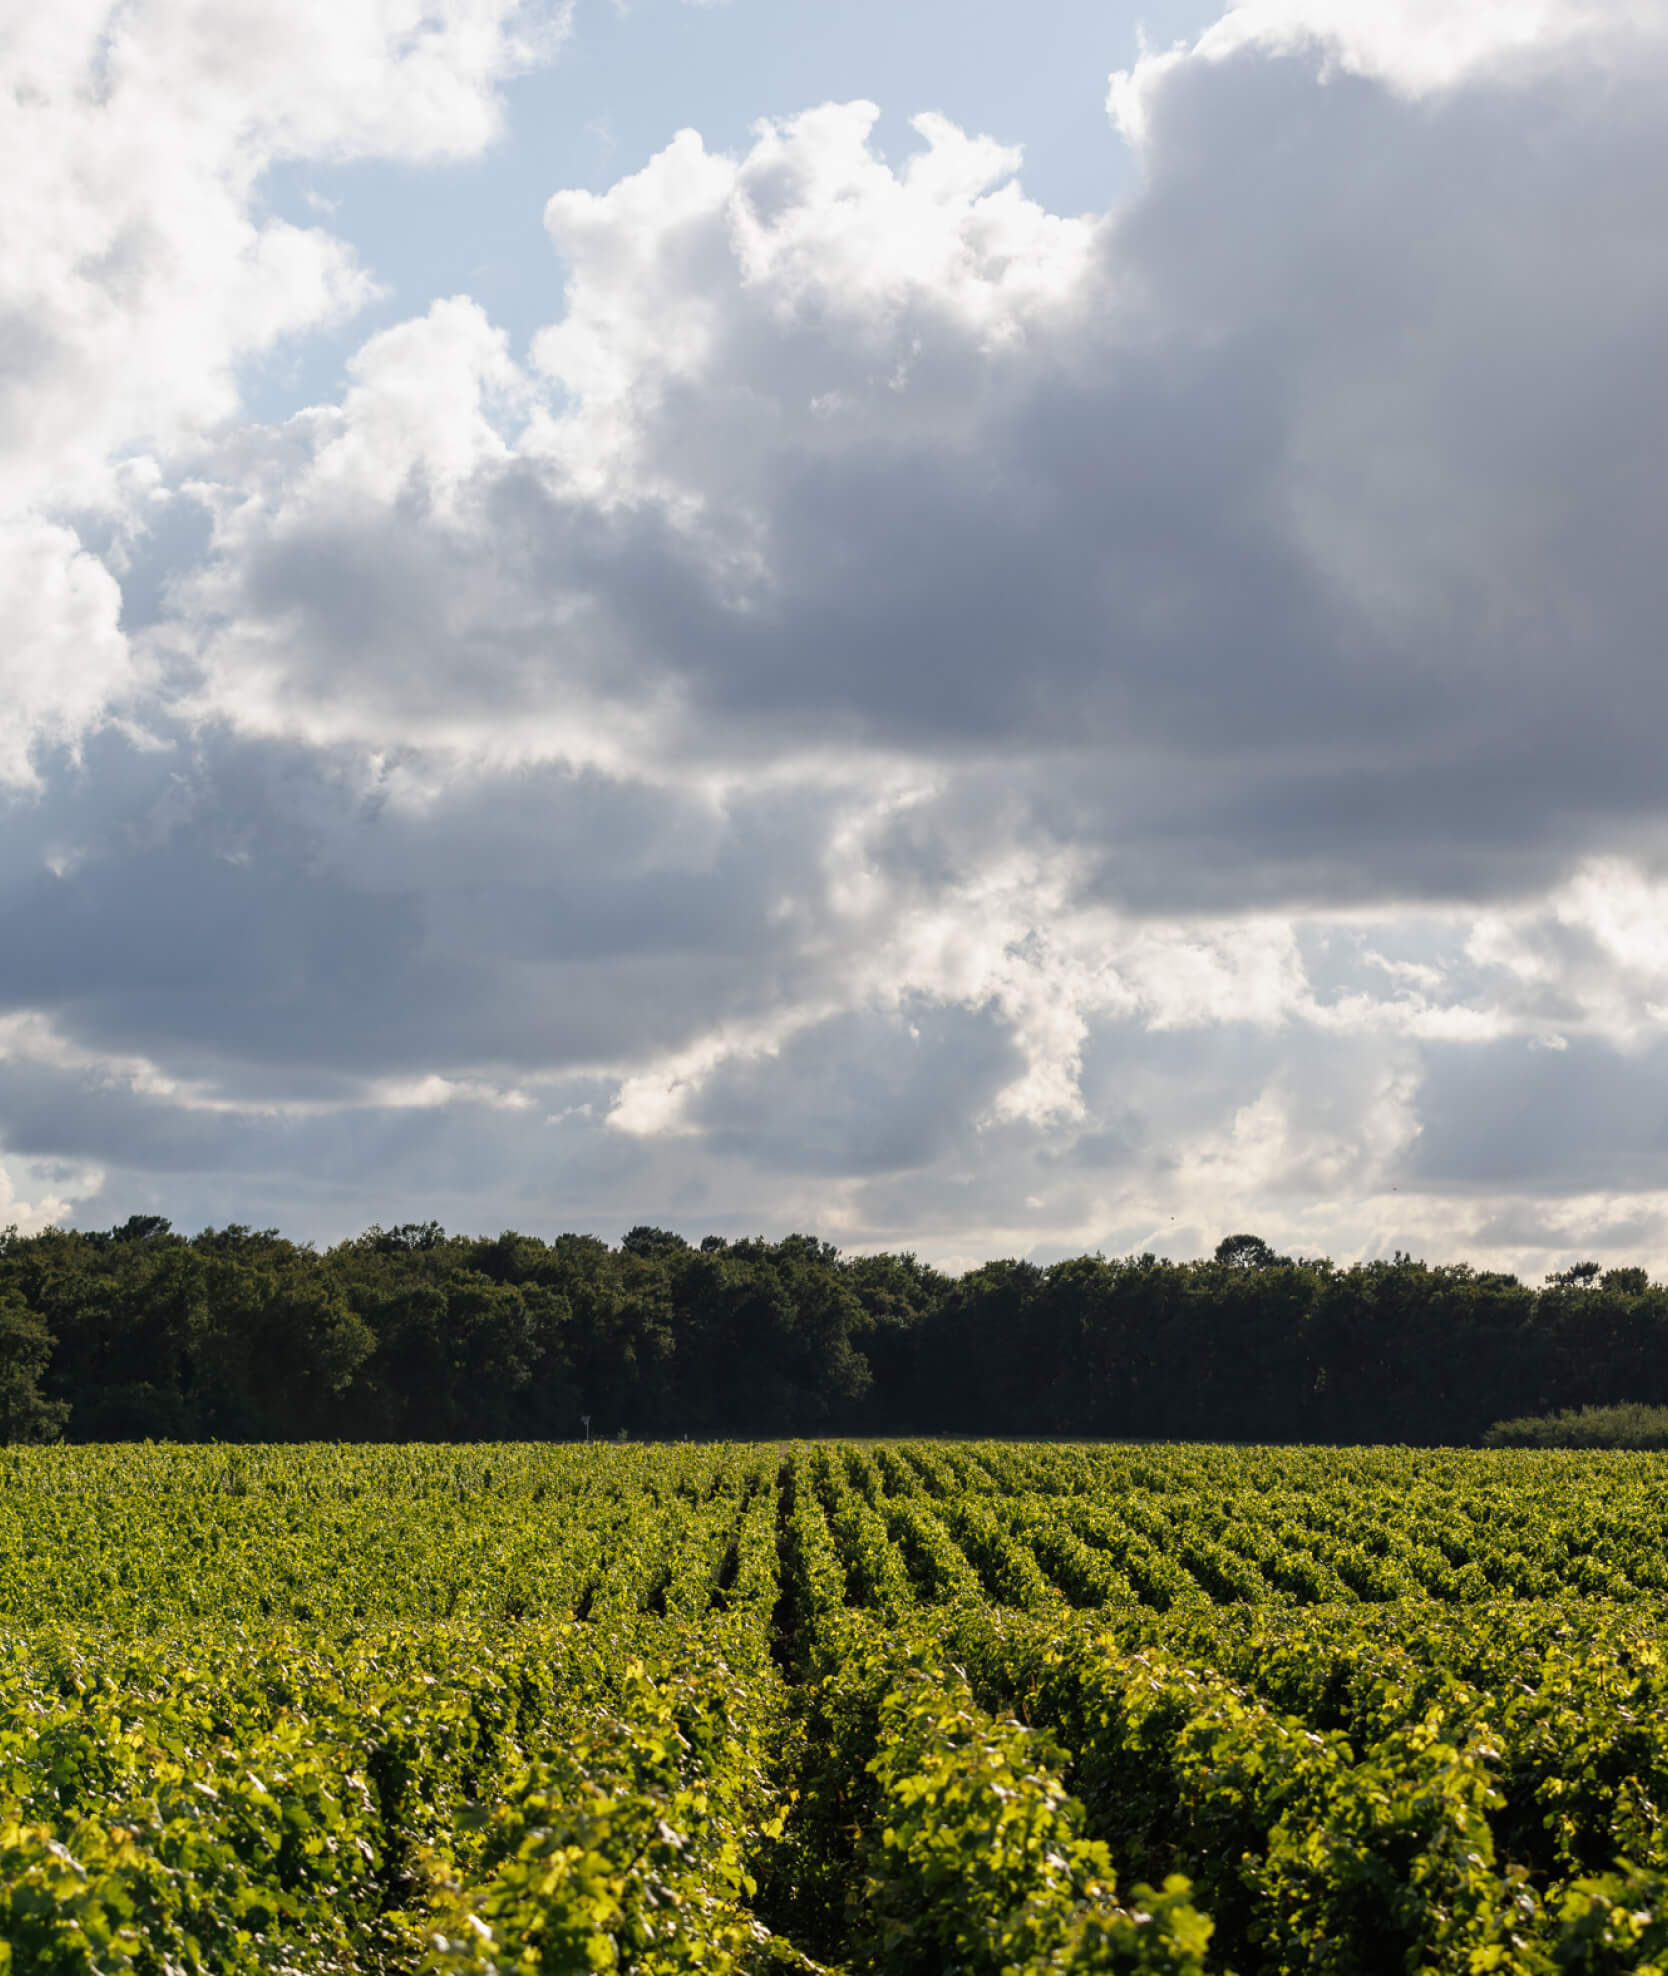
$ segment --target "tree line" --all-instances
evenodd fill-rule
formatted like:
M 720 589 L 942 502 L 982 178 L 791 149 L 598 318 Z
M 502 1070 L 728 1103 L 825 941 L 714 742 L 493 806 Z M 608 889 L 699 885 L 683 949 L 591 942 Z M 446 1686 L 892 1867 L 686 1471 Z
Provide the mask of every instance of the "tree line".
M 140 1216 L 113 1230 L 0 1234 L 0 1440 L 454 1440 L 928 1434 L 1439 1444 L 1476 1442 L 1493 1421 L 1561 1408 L 1668 1402 L 1668 1290 L 1641 1270 L 1578 1265 L 1534 1288 L 1509 1275 L 1397 1257 L 1349 1266 L 1277 1254 L 1254 1235 L 1229 1236 L 1203 1261 L 1083 1256 L 1046 1266 L 1004 1259 L 951 1279 L 907 1254 L 848 1256 L 812 1236 L 698 1242 L 644 1225 L 613 1246 L 591 1235 L 460 1237 L 429 1223 L 378 1228 L 324 1251 L 239 1225 L 182 1237 L 161 1217 Z

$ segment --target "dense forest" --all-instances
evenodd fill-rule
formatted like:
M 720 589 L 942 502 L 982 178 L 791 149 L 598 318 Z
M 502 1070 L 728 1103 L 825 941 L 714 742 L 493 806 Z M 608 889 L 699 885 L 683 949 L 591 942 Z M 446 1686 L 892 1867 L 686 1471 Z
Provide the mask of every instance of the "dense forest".
M 847 1256 L 811 1237 L 690 1243 L 667 1231 L 639 1226 L 615 1248 L 592 1236 L 462 1238 L 427 1223 L 375 1229 L 324 1252 L 237 1225 L 184 1238 L 155 1216 L 108 1231 L 0 1235 L 0 1440 L 446 1440 L 917 1433 L 1433 1444 L 1472 1442 L 1501 1417 L 1620 1402 L 1668 1403 L 1668 1291 L 1639 1270 L 1578 1265 L 1533 1288 L 1510 1276 L 1401 1258 L 1351 1266 L 1280 1256 L 1249 1234 L 1226 1237 L 1210 1260 L 1081 1257 L 1045 1267 L 1007 1259 L 950 1279 L 907 1255 Z

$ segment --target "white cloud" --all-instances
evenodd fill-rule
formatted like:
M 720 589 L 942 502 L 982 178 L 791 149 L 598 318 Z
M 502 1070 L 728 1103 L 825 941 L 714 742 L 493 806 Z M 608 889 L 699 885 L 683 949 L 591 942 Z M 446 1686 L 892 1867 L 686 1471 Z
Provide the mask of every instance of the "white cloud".
M 1592 860 L 1541 900 L 1479 916 L 1466 943 L 1470 958 L 1500 976 L 1510 1005 L 1529 1022 L 1546 1025 L 1543 1040 L 1552 1048 L 1566 1047 L 1564 1032 L 1588 1034 L 1626 1045 L 1657 1038 L 1668 1025 L 1668 880 L 1627 860 L 1613 857 Z
M 895 173 L 873 151 L 874 104 L 829 104 L 761 128 L 742 160 L 709 154 L 694 130 L 604 195 L 561 191 L 548 204 L 545 223 L 570 272 L 565 315 L 535 340 L 535 365 L 564 392 L 568 408 L 545 440 L 565 477 L 594 497 L 660 494 L 699 513 L 722 503 L 733 528 L 738 482 L 709 444 L 716 428 L 727 427 L 742 469 L 795 443 L 814 400 L 857 418 L 862 433 L 961 423 L 967 407 L 940 367 L 1016 343 L 1039 316 L 1070 298 L 1084 273 L 1094 232 L 1087 220 L 1058 218 L 1023 198 L 1013 180 L 1020 155 L 927 114 L 913 120 L 924 145 Z M 711 405 L 671 397 L 698 385 Z M 684 447 L 703 436 L 709 443 L 693 456 Z
M 27 668 L 2 767 L 8 780 L 25 779 L 32 744 L 84 734 L 101 706 L 131 697 L 134 680 L 111 659 L 108 626 L 86 647 L 77 634 L 100 584 L 78 548 L 46 550 L 47 529 L 86 528 L 90 510 L 132 531 L 146 525 L 145 482 L 123 467 L 136 457 L 173 462 L 240 410 L 239 367 L 286 337 L 348 315 L 373 293 L 373 281 L 342 240 L 261 213 L 261 175 L 283 158 L 460 157 L 481 149 L 498 127 L 497 83 L 546 52 L 562 21 L 507 0 L 244 0 L 234 8 L 203 0 L 67 0 L 60 6 L 15 9 L 0 34 L 0 73 L 8 108 L 0 127 L 0 341 L 0 526 L 10 537 L 11 582 L 39 594 L 41 557 L 65 563 L 71 613 L 55 660 L 6 660 L 6 675 Z
M 0 693 L 6 712 L 0 731 L 0 786 L 29 787 L 37 781 L 32 752 L 43 742 L 72 747 L 116 705 L 130 696 L 137 682 L 119 622 L 122 594 L 107 565 L 83 548 L 72 530 L 35 517 L 0 523 Z
M 12 1228 L 25 1237 L 61 1223 L 74 1212 L 78 1202 L 97 1196 L 106 1177 L 98 1167 L 67 1168 L 55 1163 L 51 1172 L 38 1171 L 25 1161 L 0 1165 L 0 1233 Z M 19 1192 L 20 1187 L 29 1189 L 27 1196 Z
M 1271 55 L 1321 53 L 1337 73 L 1369 78 L 1412 96 L 1453 87 L 1483 72 L 1519 65 L 1547 68 L 1579 49 L 1576 59 L 1591 59 L 1594 44 L 1661 32 L 1660 14 L 1652 0 L 1445 0 L 1382 0 L 1365 7 L 1352 0 L 1239 0 L 1191 43 L 1164 49 L 1145 48 L 1131 69 L 1114 72 L 1109 87 L 1107 110 L 1126 139 L 1140 147 L 1150 134 L 1150 105 L 1171 72 L 1192 61 L 1225 61 L 1248 51 Z

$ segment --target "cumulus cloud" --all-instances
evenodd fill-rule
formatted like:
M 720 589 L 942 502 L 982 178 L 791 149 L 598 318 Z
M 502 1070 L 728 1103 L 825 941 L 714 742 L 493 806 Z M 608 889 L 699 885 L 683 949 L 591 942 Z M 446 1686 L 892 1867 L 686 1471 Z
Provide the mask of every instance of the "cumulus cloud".
M 1541 882 L 1630 827 L 1661 825 L 1652 744 L 1664 685 L 1648 654 L 1668 602 L 1651 529 L 1667 450 L 1654 371 L 1668 300 L 1653 189 L 1664 169 L 1663 36 L 1591 34 L 1579 60 L 1520 71 L 1470 58 L 1412 102 L 1374 73 L 1327 75 L 1315 47 L 1247 30 L 1227 53 L 1206 41 L 1147 80 L 1146 184 L 1102 222 L 1058 220 L 1022 197 L 1009 152 L 922 118 L 922 150 L 895 172 L 872 153 L 870 106 L 829 107 L 766 128 L 743 158 L 711 157 L 691 132 L 606 195 L 558 194 L 547 221 L 569 267 L 568 307 L 517 373 L 478 311 L 453 301 L 366 349 L 350 397 L 223 479 L 218 550 L 188 617 L 211 708 L 256 731 L 497 747 L 674 773 L 856 756 L 949 764 L 944 828 L 969 775 L 1024 789 L 1027 826 L 1095 857 L 1104 893 L 1149 907 L 1490 894 Z
M 109 568 L 67 528 L 33 517 L 0 524 L 0 620 L 6 631 L 0 678 L 7 702 L 4 728 L 0 728 L 0 785 L 31 786 L 37 782 L 33 751 L 42 743 L 72 747 L 129 689 L 132 680 L 127 642 L 120 627 L 121 591 Z
M 1479 0 L 1456 6 L 1437 0 L 1387 0 L 1367 10 L 1340 0 L 1239 0 L 1193 42 L 1161 50 L 1143 46 L 1139 61 L 1111 76 L 1106 108 L 1129 141 L 1143 147 L 1151 136 L 1150 114 L 1173 71 L 1196 63 L 1229 60 L 1244 53 L 1319 56 L 1325 75 L 1364 76 L 1411 97 L 1446 90 L 1484 73 L 1554 67 L 1565 61 L 1573 47 L 1584 52 L 1592 42 L 1648 34 L 1661 27 L 1653 8 L 1641 0 Z
M 301 22 L 342 64 L 317 100 L 287 55 L 261 80 L 200 15 L 156 5 L 102 45 L 68 30 L 28 61 L 72 79 L 43 129 L 135 130 L 141 91 L 198 92 L 198 125 L 121 179 L 62 175 L 114 243 L 130 205 L 182 238 L 135 264 L 31 247 L 44 341 L 22 343 L 30 427 L 0 579 L 14 596 L 17 727 L 0 773 L 33 789 L 0 865 L 0 1005 L 18 1014 L 0 1085 L 0 1146 L 212 1197 L 218 1174 L 337 1234 L 361 1206 L 403 1217 L 428 1188 L 482 1216 L 785 1226 L 971 1260 L 986 1249 L 1209 1245 L 1229 1224 L 1334 1254 L 1417 1247 L 1536 1267 L 1584 1241 L 1665 1247 L 1652 1106 L 1665 1095 L 1661 626 L 1668 258 L 1660 244 L 1668 35 L 1644 8 L 1255 1 L 1113 79 L 1112 111 L 1141 156 L 1139 186 L 1104 216 L 1062 219 L 1024 195 L 1017 152 L 928 115 L 901 164 L 877 155 L 873 105 L 828 105 L 767 122 L 735 157 L 687 133 L 603 194 L 558 190 L 545 211 L 566 303 L 521 359 L 475 301 L 455 295 L 364 342 L 342 398 L 268 427 L 228 424 L 243 356 L 357 303 L 368 278 L 338 241 L 257 219 L 258 172 L 277 156 L 456 155 L 491 134 L 496 81 L 530 56 L 521 16 L 483 0 L 429 18 L 336 8 Z M 209 532 L 160 577 L 143 559 L 187 508 Z M 168 346 L 131 381 L 107 365 L 112 336 Z
M 162 473 L 240 410 L 239 367 L 286 338 L 352 313 L 375 289 L 346 242 L 261 212 L 262 174 L 285 158 L 457 158 L 481 149 L 498 127 L 497 83 L 550 50 L 562 19 L 510 0 L 362 0 L 217 6 L 206 0 L 67 0 L 63 6 L 18 9 L 0 33 L 8 111 L 0 130 L 0 172 L 8 188 L 0 234 L 0 583 L 25 591 L 24 616 L 55 610 L 62 621 L 0 650 L 10 723 L 0 778 L 27 783 L 30 747 L 83 735 L 103 711 L 142 690 L 144 673 L 128 666 L 108 594 L 125 561 L 122 537 L 145 531 Z M 92 545 L 66 529 L 110 538 L 101 571 Z M 58 638 L 56 661 L 41 658 L 43 636 Z

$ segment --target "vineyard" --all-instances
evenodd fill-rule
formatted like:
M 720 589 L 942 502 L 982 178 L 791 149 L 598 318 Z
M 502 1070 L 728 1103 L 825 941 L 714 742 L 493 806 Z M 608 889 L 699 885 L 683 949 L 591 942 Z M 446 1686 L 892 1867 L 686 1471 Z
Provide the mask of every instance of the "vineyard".
M 1668 1457 L 1649 1455 L 828 1443 L 786 1446 L 99 1448 L 0 1451 L 0 1971 L 508 1976 L 509 1971 L 1182 1972 L 1648 1972 L 1668 1969 Z

